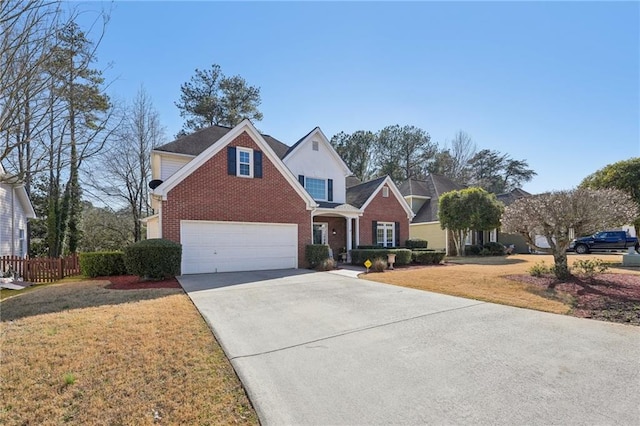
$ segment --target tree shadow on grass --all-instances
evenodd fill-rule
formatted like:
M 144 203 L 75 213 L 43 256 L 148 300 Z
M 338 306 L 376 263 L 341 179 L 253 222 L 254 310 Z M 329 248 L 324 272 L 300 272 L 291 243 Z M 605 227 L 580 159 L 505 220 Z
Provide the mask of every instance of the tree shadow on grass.
M 33 316 L 104 306 L 109 306 L 156 299 L 177 294 L 184 294 L 183 289 L 152 289 L 130 290 L 112 290 L 105 288 L 110 282 L 104 281 L 84 281 L 82 282 L 66 283 L 37 288 L 29 292 L 5 299 L 0 302 L 0 322 L 5 322 Z
M 526 263 L 528 260 L 509 257 L 499 256 L 489 256 L 473 257 L 469 256 L 467 257 L 447 257 L 445 262 L 450 263 L 464 265 L 511 265 L 515 264 Z

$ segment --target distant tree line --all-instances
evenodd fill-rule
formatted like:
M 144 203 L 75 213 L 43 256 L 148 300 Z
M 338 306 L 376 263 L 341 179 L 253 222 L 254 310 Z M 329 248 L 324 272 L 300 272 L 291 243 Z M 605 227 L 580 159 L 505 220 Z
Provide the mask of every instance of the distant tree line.
M 389 175 L 397 184 L 409 178 L 422 179 L 431 173 L 443 175 L 464 186 L 479 187 L 493 193 L 507 192 L 531 180 L 536 174 L 528 165 L 527 160 L 514 160 L 507 154 L 494 150 L 485 149 L 479 150 L 468 134 L 463 131 L 457 132 L 452 140 L 441 146 L 431 140 L 429 133 L 415 126 L 391 125 L 377 132 L 367 131 L 357 131 L 351 134 L 340 132 L 332 137 L 331 143 L 357 177 L 364 181 L 380 176 Z

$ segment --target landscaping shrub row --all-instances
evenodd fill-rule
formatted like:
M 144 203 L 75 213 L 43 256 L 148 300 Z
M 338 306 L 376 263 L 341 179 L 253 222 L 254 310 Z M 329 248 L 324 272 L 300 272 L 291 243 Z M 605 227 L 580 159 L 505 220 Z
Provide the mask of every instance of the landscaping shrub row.
M 329 258 L 329 246 L 322 244 L 310 244 L 306 245 L 305 252 L 305 259 L 307 263 L 310 268 L 315 268 L 322 264 L 325 260 Z
M 465 254 L 468 256 L 501 256 L 505 254 L 506 247 L 502 244 L 497 242 L 489 242 L 482 245 L 469 245 L 465 246 Z
M 410 264 L 412 259 L 411 249 L 397 248 L 399 249 L 389 248 L 379 248 L 365 249 L 357 249 L 351 250 L 351 263 L 355 265 L 361 265 L 368 259 L 372 261 L 377 258 L 387 259 L 387 254 L 396 254 L 396 260 L 395 265 L 401 266 Z
M 150 279 L 161 279 L 180 275 L 181 251 L 181 245 L 172 241 L 161 239 L 150 239 L 135 243 L 125 248 L 124 252 L 87 252 L 78 254 L 82 274 L 89 277 L 131 274 Z
M 414 263 L 423 264 L 438 264 L 443 261 L 445 255 L 445 251 L 420 250 L 414 250 L 412 253 L 412 259 Z

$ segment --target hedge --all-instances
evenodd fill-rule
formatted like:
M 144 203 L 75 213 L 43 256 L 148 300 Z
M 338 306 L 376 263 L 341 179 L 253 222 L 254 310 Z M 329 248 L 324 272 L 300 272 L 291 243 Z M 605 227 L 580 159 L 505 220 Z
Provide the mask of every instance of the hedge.
M 123 253 L 118 251 L 110 252 L 89 252 L 79 253 L 79 261 L 81 272 L 84 275 L 90 277 L 104 276 L 123 275 L 127 273 L 125 266 Z
M 407 249 L 378 248 L 374 249 L 360 249 L 351 250 L 351 264 L 360 266 L 368 259 L 372 261 L 377 258 L 387 259 L 387 254 L 396 254 L 396 258 L 395 265 L 407 265 L 411 263 L 411 250 Z
M 404 242 L 407 249 L 426 249 L 428 246 L 428 241 L 423 239 L 409 239 Z
M 489 242 L 482 245 L 465 245 L 465 254 L 468 256 L 500 256 L 505 254 L 505 247 L 503 244 L 496 242 Z
M 182 247 L 181 245 L 172 241 L 161 239 L 148 239 L 133 244 L 125 248 L 124 255 L 124 259 L 126 267 L 129 273 L 145 278 L 154 279 L 161 279 L 175 276 L 180 274 L 180 270 Z
M 412 258 L 415 263 L 422 264 L 439 264 L 443 260 L 445 256 L 445 252 L 441 251 L 435 251 L 417 250 L 412 252 Z
M 322 244 L 310 244 L 305 246 L 305 259 L 307 263 L 310 268 L 315 268 L 328 258 L 329 258 L 329 246 Z

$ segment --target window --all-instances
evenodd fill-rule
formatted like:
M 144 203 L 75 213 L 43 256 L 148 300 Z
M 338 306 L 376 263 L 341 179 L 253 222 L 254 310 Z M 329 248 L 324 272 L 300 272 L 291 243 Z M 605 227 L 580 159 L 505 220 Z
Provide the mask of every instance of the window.
M 497 229 L 494 229 L 490 231 L 489 237 L 489 241 L 492 242 L 497 242 Z
M 389 196 L 389 187 L 385 186 L 382 189 L 382 196 L 386 198 L 390 197 Z
M 393 222 L 377 222 L 377 245 L 384 247 L 390 247 L 394 246 L 395 236 L 395 227 Z
M 327 244 L 328 238 L 328 223 L 321 223 L 313 222 L 313 244 Z
M 326 180 L 323 179 L 307 178 L 305 180 L 305 187 L 311 196 L 316 200 L 327 200 Z
M 23 258 L 26 254 L 25 249 L 25 230 L 23 229 L 19 229 L 19 256 Z
M 312 141 L 312 149 L 315 151 L 319 151 L 319 145 L 318 141 Z
M 237 173 L 238 176 L 251 177 L 253 176 L 252 169 L 253 171 L 252 158 L 252 150 L 243 148 L 238 148 L 237 151 L 238 158 L 237 160 L 238 164 Z

